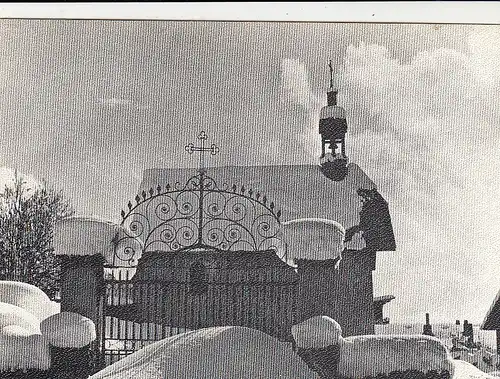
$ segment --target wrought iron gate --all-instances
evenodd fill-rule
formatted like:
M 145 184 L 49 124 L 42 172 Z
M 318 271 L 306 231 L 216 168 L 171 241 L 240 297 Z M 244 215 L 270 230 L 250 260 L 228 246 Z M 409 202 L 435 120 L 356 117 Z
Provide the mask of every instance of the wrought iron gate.
M 260 192 L 233 185 L 220 186 L 201 169 L 184 184 L 153 188 L 135 197 L 135 204 L 128 202 L 128 211 L 122 211 L 122 224 L 126 232 L 115 237 L 115 252 L 112 260 L 105 268 L 105 288 L 103 299 L 101 346 L 106 366 L 154 341 L 189 330 L 218 325 L 238 325 L 252 327 L 285 339 L 295 319 L 296 272 L 286 263 L 286 251 L 280 239 L 280 211 Z

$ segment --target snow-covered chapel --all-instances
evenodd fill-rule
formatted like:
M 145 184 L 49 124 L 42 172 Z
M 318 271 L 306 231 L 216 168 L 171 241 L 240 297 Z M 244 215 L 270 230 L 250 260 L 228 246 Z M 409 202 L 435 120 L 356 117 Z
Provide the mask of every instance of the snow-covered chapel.
M 315 316 L 327 316 L 339 322 L 345 336 L 373 334 L 381 305 L 374 301 L 373 276 L 378 252 L 395 251 L 395 240 L 388 205 L 373 182 L 358 165 L 349 161 L 346 152 L 347 123 L 344 109 L 337 104 L 337 91 L 332 85 L 327 94 L 328 104 L 320 111 L 319 134 L 322 143 L 318 165 L 237 166 L 188 168 L 159 168 L 145 170 L 137 195 L 121 213 L 121 225 L 91 219 L 69 218 L 58 225 L 54 241 L 56 253 L 62 255 L 61 309 L 82 314 L 96 322 L 99 332 L 97 343 L 107 365 L 153 342 L 185 331 L 214 326 L 244 326 L 259 330 L 284 341 L 292 341 L 291 326 Z M 218 153 L 216 144 L 205 147 L 206 133 L 199 134 L 200 145 L 188 144 L 185 150 L 199 153 L 203 164 L 203 152 Z

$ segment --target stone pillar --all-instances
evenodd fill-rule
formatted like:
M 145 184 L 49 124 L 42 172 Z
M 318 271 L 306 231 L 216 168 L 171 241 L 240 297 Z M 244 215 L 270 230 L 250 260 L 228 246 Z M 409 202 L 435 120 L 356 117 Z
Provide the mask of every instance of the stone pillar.
M 296 261 L 298 267 L 299 281 L 299 308 L 298 323 L 314 316 L 329 316 L 339 323 L 345 336 L 370 334 L 374 334 L 375 319 L 373 309 L 373 287 L 372 272 L 374 268 L 375 252 L 368 252 L 346 251 L 343 256 L 338 269 L 335 268 L 336 260 L 325 260 L 317 261 L 301 259 Z
M 100 300 L 104 284 L 104 264 L 102 255 L 98 254 L 90 256 L 66 255 L 61 256 L 61 312 L 71 312 L 80 314 L 92 320 L 96 325 L 100 325 L 99 318 L 99 314 Z

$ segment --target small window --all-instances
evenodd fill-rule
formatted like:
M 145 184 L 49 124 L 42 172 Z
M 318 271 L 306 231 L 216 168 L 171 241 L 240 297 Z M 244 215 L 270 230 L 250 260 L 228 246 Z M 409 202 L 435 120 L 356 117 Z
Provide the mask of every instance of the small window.
M 198 261 L 193 263 L 190 267 L 190 273 L 189 271 L 190 279 L 190 287 L 189 292 L 193 294 L 199 294 L 207 292 L 208 278 L 208 274 L 207 270 L 205 266 L 202 262 Z

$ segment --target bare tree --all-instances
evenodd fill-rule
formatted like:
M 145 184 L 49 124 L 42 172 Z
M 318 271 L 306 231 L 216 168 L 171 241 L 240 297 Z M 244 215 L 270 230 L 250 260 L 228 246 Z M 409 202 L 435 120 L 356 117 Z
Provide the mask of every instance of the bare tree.
M 61 192 L 48 187 L 45 181 L 31 189 L 27 184 L 16 172 L 13 185 L 6 185 L 3 194 L 0 194 L 0 279 L 20 281 L 35 285 L 47 293 L 52 299 L 59 290 L 59 266 L 57 258 L 54 254 L 52 243 L 54 226 L 57 221 L 72 215 L 74 212 L 69 202 L 65 200 Z

